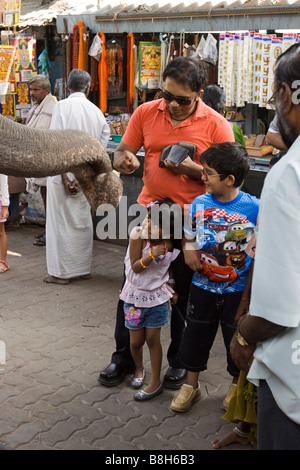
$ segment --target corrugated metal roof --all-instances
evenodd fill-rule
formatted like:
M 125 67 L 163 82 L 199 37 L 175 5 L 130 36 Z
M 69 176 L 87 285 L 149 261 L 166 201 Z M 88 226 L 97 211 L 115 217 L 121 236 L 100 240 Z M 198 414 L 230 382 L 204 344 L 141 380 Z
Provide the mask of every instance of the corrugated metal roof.
M 140 0 L 36 0 L 22 0 L 20 26 L 41 26 L 53 21 L 57 18 L 57 29 L 60 34 L 64 33 L 64 24 L 63 19 L 67 19 L 68 31 L 72 33 L 72 26 L 80 19 L 93 31 L 118 32 L 169 31 L 199 31 L 206 25 L 207 30 L 218 30 L 236 29 L 237 24 L 241 25 L 240 29 L 252 29 L 299 28 L 300 22 L 300 0 L 197 0 L 148 0 L 144 2 Z M 237 16 L 244 16 L 244 22 L 232 20 Z
M 194 0 L 149 0 L 145 1 L 139 0 L 116 1 L 102 0 L 98 6 L 90 2 L 88 9 L 85 4 L 79 1 L 74 8 L 70 7 L 57 18 L 57 32 L 64 33 L 64 18 L 68 27 L 68 32 L 72 32 L 73 25 L 77 23 L 79 19 L 93 32 L 105 31 L 105 33 L 126 32 L 138 33 L 147 32 L 184 32 L 237 30 L 282 29 L 291 28 L 296 29 L 300 27 L 300 0 Z

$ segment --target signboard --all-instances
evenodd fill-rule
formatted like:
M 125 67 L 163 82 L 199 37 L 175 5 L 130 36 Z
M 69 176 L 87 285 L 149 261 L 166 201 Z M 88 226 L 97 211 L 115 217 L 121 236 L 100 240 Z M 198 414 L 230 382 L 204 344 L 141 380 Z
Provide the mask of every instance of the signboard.
M 10 27 L 18 24 L 20 19 L 21 4 L 21 0 L 0 0 L 0 25 L 6 26 Z

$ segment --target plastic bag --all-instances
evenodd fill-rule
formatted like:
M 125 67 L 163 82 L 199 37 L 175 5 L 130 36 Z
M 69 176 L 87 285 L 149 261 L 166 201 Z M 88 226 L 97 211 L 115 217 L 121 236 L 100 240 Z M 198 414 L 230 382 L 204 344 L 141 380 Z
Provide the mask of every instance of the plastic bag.
M 97 34 L 94 38 L 91 46 L 89 50 L 89 55 L 93 57 L 99 62 L 102 52 L 102 42 L 101 38 Z
M 207 37 L 205 45 L 203 51 L 203 56 L 199 58 L 214 65 L 216 65 L 218 57 L 218 52 L 216 44 L 217 44 L 217 40 L 209 33 Z

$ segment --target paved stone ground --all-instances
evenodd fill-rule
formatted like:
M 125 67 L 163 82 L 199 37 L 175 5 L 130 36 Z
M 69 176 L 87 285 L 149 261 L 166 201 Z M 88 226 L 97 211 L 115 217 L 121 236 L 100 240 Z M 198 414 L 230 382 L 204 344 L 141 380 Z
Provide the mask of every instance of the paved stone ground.
M 94 241 L 93 274 L 91 280 L 77 280 L 64 287 L 44 283 L 43 279 L 46 274 L 45 247 L 33 247 L 34 235 L 41 232 L 41 227 L 27 225 L 8 229 L 9 254 L 8 260 L 11 269 L 1 276 L 0 339 L 6 345 L 6 361 L 0 356 L 0 446 L 10 450 L 118 450 L 137 451 L 141 450 L 182 451 L 211 450 L 211 440 L 232 430 L 232 424 L 222 420 L 221 404 L 231 381 L 226 371 L 224 348 L 220 335 L 215 343 L 209 363 L 209 370 L 201 374 L 202 399 L 186 414 L 175 414 L 168 407 L 175 392 L 165 389 L 163 394 L 148 402 L 140 403 L 133 401 L 134 392 L 129 386 L 129 376 L 119 387 L 107 388 L 98 383 L 99 372 L 108 365 L 115 346 L 113 337 L 116 305 L 121 284 L 125 248 L 109 243 Z M 162 332 L 163 349 L 166 353 L 169 339 L 169 330 L 166 326 Z M 145 349 L 145 368 L 149 378 L 150 366 L 148 351 Z M 230 449 L 249 449 L 249 446 L 233 445 Z M 164 356 L 162 375 L 166 371 L 167 363 Z

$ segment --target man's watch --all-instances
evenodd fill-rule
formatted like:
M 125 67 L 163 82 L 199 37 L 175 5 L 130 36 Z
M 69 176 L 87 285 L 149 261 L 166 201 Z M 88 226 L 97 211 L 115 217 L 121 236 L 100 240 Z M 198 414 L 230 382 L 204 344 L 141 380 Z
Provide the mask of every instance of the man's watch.
M 243 347 L 247 347 L 249 345 L 245 338 L 238 332 L 236 334 L 236 338 L 239 344 Z

